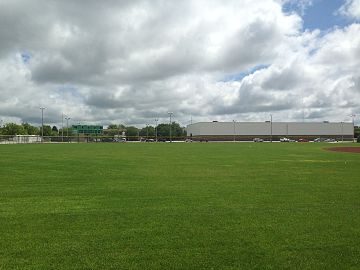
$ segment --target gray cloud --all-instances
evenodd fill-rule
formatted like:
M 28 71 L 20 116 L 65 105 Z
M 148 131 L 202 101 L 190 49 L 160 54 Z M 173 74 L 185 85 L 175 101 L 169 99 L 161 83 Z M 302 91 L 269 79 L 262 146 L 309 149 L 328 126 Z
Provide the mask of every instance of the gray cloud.
M 325 116 L 337 119 L 359 110 L 360 25 L 353 24 L 343 29 L 335 29 L 321 36 L 318 32 L 303 32 L 301 17 L 295 13 L 285 14 L 281 6 L 288 1 L 272 0 L 230 0 L 225 3 L 218 0 L 178 1 L 116 0 L 94 1 L 2 0 L 0 4 L 0 87 L 0 118 L 7 120 L 26 121 L 39 124 L 39 106 L 46 106 L 46 122 L 59 123 L 64 112 L 75 121 L 103 123 L 122 122 L 129 124 L 144 124 L 152 121 L 156 117 L 166 120 L 168 111 L 174 111 L 178 121 L 188 123 L 191 114 L 197 120 L 260 119 L 270 112 L 277 115 L 279 119 L 298 120 L 305 110 L 309 119 L 320 119 Z M 244 76 L 238 81 L 222 81 L 230 75 L 244 72 L 262 64 L 270 64 L 265 68 Z M 301 1 L 301 8 L 310 5 L 312 1 Z

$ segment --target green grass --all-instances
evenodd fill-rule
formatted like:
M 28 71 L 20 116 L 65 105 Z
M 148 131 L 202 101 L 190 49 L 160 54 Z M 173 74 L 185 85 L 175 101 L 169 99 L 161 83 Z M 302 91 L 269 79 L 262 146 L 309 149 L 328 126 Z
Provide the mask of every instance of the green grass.
M 360 269 L 360 154 L 328 152 L 323 150 L 326 144 L 237 143 L 149 144 L 115 144 L 0 145 L 0 269 Z

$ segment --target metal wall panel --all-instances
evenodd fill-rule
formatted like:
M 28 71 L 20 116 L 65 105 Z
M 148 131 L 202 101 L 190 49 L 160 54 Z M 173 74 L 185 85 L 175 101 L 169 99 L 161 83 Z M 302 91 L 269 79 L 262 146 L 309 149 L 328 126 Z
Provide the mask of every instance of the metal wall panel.
M 334 136 L 347 135 L 352 136 L 354 132 L 353 123 L 306 123 L 284 122 L 273 122 L 272 124 L 268 122 L 199 122 L 187 126 L 187 135 L 199 136 L 203 135 L 214 136 L 228 136 L 232 135 L 249 136 L 262 136 L 271 135 L 271 129 L 274 136 L 296 136 L 300 135 L 309 136 L 313 135 L 322 136 L 330 135 Z

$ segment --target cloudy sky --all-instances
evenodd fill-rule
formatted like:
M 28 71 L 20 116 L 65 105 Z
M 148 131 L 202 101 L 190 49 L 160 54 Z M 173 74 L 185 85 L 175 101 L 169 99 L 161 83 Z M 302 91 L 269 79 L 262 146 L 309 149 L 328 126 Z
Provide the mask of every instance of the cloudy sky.
M 138 125 L 153 124 L 156 117 L 162 122 L 168 121 L 167 112 L 173 111 L 175 120 L 184 125 L 199 121 L 266 121 L 272 113 L 274 121 L 351 121 L 350 114 L 360 114 L 360 0 L 110 0 L 0 0 L 0 121 L 40 123 L 40 107 L 45 106 L 45 122 L 51 124 L 61 124 L 61 113 L 68 115 L 74 123 L 118 123 Z

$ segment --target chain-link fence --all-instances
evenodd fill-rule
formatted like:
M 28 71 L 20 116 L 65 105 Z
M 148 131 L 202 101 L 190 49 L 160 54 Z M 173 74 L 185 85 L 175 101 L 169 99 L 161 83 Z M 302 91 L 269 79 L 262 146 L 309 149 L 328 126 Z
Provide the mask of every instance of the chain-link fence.
M 44 136 L 44 137 L 36 135 L 0 135 L 0 144 L 21 144 L 44 143 L 112 143 L 135 142 L 158 142 L 181 141 L 185 141 L 188 139 L 185 137 L 170 137 L 164 137 L 158 136 L 157 138 L 153 137 L 129 136 L 105 136 L 97 135 L 88 136 L 84 135 L 62 136 Z
M 253 136 L 211 136 L 171 137 L 157 136 L 159 137 L 144 136 L 146 137 L 138 136 L 117 136 L 119 135 L 111 136 L 93 135 L 89 136 L 80 134 L 82 135 L 62 136 L 46 136 L 42 137 L 37 135 L 0 135 L 0 144 L 21 144 L 44 143 L 113 143 L 136 142 L 199 142 L 224 141 L 222 142 L 230 141 L 234 141 L 238 142 L 243 141 L 254 141 L 254 139 L 261 139 L 261 141 L 281 141 L 281 137 L 277 136 L 270 137 L 268 136 L 257 136 L 256 138 Z M 323 137 L 313 136 L 292 136 L 288 137 L 289 141 L 302 141 L 329 142 L 350 142 L 355 140 L 352 136 L 327 136 Z

